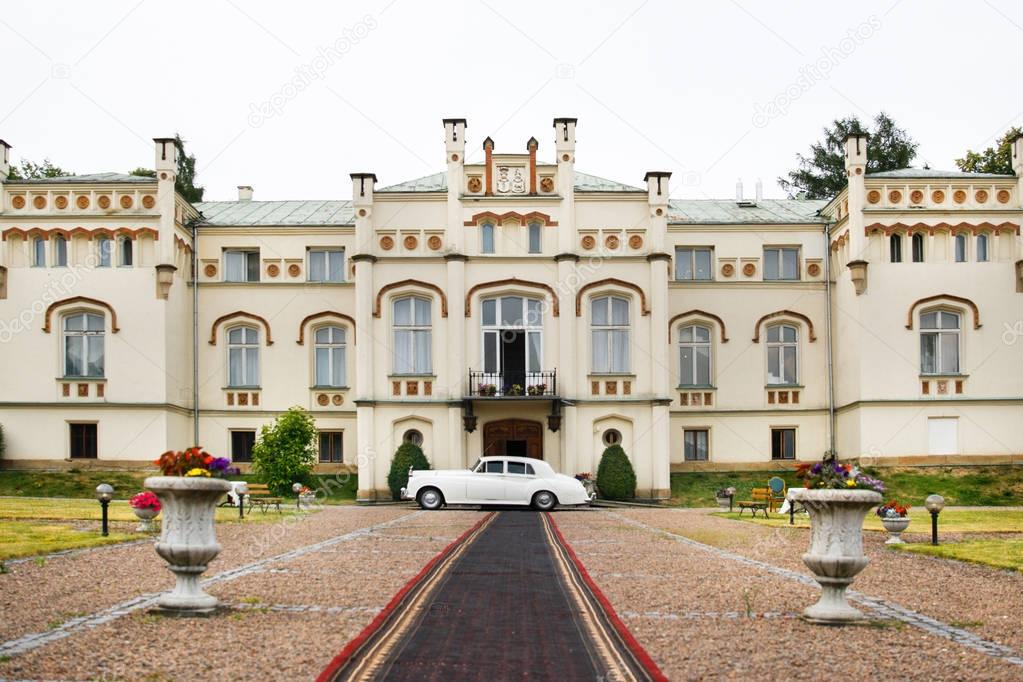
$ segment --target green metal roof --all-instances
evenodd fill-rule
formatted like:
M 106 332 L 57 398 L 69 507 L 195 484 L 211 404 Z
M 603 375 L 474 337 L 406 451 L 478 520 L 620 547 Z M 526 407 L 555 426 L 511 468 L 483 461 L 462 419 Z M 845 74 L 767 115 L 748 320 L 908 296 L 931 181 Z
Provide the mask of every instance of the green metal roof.
M 406 192 L 447 192 L 447 175 L 445 171 L 396 184 L 376 189 L 377 193 Z M 578 192 L 645 192 L 646 190 L 596 176 L 576 171 L 574 175 L 574 189 Z
M 352 201 L 326 200 L 271 201 L 221 201 L 201 202 L 193 205 L 204 215 L 203 224 L 221 226 L 344 226 L 355 224 Z
M 119 173 L 109 172 L 104 173 L 25 179 L 9 179 L 4 181 L 4 185 L 25 184 L 121 184 L 127 183 L 136 184 L 155 184 L 157 178 Z
M 694 200 L 682 199 L 669 201 L 668 216 L 668 224 L 808 224 L 829 222 L 817 213 L 829 202 L 824 200 L 785 199 L 781 200 L 769 199 L 756 201 L 714 200 Z
M 1015 178 L 1012 174 L 978 173 L 970 172 L 915 168 L 904 168 L 895 170 L 869 173 L 866 176 L 873 178 L 889 178 L 924 179 L 933 178 L 954 179 L 959 178 L 963 179 L 976 178 L 1000 178 L 1004 179 Z

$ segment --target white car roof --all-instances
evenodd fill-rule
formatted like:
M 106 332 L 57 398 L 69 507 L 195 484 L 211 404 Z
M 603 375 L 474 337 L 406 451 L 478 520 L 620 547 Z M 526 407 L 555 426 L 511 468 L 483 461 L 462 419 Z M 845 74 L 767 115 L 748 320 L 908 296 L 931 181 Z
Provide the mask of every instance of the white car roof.
M 514 456 L 484 456 L 480 458 L 484 461 L 494 461 L 494 460 L 519 462 L 531 464 L 539 470 L 546 472 L 554 473 L 552 468 L 547 462 L 535 458 Z

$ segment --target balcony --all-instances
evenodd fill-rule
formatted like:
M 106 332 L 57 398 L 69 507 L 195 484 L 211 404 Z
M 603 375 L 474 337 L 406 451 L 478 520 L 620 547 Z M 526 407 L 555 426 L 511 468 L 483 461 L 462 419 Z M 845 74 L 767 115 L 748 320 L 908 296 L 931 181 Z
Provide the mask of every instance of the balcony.
M 469 370 L 469 397 L 484 399 L 549 399 L 557 397 L 556 370 L 537 372 L 516 371 L 494 372 L 473 371 Z

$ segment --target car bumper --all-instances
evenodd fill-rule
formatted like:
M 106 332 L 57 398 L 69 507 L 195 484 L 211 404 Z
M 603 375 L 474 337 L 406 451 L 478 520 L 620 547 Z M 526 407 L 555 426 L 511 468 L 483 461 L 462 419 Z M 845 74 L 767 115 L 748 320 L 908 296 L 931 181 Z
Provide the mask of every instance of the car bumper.
M 411 499 L 408 494 L 407 488 L 401 488 L 400 491 L 400 499 L 404 500 L 407 499 Z

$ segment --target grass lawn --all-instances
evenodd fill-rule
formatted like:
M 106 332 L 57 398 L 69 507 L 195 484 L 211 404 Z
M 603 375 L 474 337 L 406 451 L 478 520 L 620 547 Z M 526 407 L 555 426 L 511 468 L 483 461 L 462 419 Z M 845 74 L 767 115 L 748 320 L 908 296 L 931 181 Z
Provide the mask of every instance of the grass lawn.
M 79 530 L 68 524 L 4 520 L 0 525 L 0 561 L 23 556 L 31 556 L 72 549 L 84 548 L 138 539 L 142 536 L 124 533 L 112 533 L 105 538 L 97 531 Z
M 884 481 L 887 487 L 886 500 L 896 498 L 902 503 L 922 508 L 925 497 L 934 492 L 942 494 L 949 506 L 1023 506 L 1023 466 L 1007 466 L 890 468 L 865 468 L 866 472 Z M 714 494 L 717 489 L 732 486 L 737 489 L 736 500 L 748 499 L 752 487 L 765 487 L 769 478 L 776 475 L 782 477 L 790 487 L 802 485 L 791 472 L 754 471 L 750 472 L 697 472 L 675 473 L 671 475 L 672 504 L 685 507 L 709 507 L 715 505 Z
M 914 553 L 987 565 L 1010 570 L 1023 571 L 1023 539 L 1007 539 L 1005 540 L 980 540 L 943 544 L 936 546 L 925 544 L 907 544 L 893 546 L 900 550 Z
M 1023 532 L 1023 511 L 1013 510 L 992 510 L 946 509 L 939 515 L 939 532 L 964 533 Z M 740 518 L 737 512 L 713 514 L 721 517 L 775 527 L 789 527 L 789 515 L 772 514 L 766 520 L 760 515 L 754 520 L 747 511 Z M 910 509 L 910 525 L 906 533 L 930 533 L 930 514 L 924 509 L 920 507 Z M 864 529 L 874 531 L 884 531 L 879 517 L 871 511 L 865 519 Z M 805 514 L 795 514 L 795 527 L 809 528 L 809 519 Z

